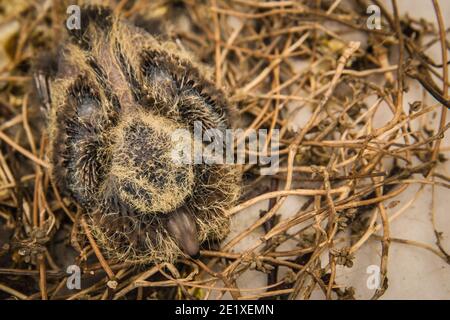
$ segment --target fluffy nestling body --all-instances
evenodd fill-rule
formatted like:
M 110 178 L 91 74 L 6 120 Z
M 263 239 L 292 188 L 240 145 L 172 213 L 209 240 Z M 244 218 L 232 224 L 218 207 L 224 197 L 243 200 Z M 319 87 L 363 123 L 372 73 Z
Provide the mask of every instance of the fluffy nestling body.
M 228 231 L 229 222 L 224 213 L 237 199 L 239 193 L 240 171 L 235 166 L 215 164 L 178 165 L 169 157 L 174 146 L 170 135 L 177 129 L 193 129 L 194 121 L 200 121 L 204 127 L 224 129 L 232 125 L 232 109 L 223 92 L 215 88 L 203 66 L 170 42 L 161 42 L 145 31 L 115 17 L 107 9 L 95 7 L 83 9 L 81 30 L 71 30 L 67 41 L 60 49 L 53 69 L 45 71 L 49 81 L 49 118 L 50 158 L 52 165 L 52 175 L 60 189 L 79 204 L 87 216 L 92 233 L 107 255 L 116 260 L 140 263 L 173 260 L 181 254 L 198 255 L 199 245 L 207 239 L 224 237 Z

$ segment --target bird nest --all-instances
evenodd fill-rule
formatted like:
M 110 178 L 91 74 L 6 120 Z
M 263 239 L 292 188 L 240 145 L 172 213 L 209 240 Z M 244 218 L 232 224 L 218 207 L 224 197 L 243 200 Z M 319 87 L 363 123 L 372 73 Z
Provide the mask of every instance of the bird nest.
M 391 222 L 406 213 L 425 187 L 448 188 L 449 177 L 439 172 L 439 164 L 445 162 L 441 141 L 447 128 L 446 115 L 448 106 L 448 43 L 443 18 L 437 1 L 433 1 L 435 21 L 418 20 L 399 15 L 396 0 L 389 6 L 380 1 L 274 1 L 262 2 L 247 0 L 175 1 L 109 1 L 114 13 L 139 25 L 149 21 L 159 21 L 170 39 L 211 68 L 216 86 L 224 89 L 239 112 L 239 126 L 245 131 L 267 129 L 267 144 L 279 137 L 277 170 L 262 176 L 260 163 L 243 165 L 243 192 L 238 204 L 225 212 L 231 219 L 231 233 L 225 241 L 203 244 L 200 259 L 179 258 L 173 263 L 138 265 L 106 258 L 76 203 L 61 194 L 49 175 L 48 142 L 45 120 L 33 91 L 32 59 L 43 52 L 56 50 L 65 31 L 68 1 L 43 1 L 0 2 L 0 267 L 0 299 L 201 299 L 230 297 L 234 299 L 307 299 L 314 296 L 331 299 L 352 299 L 359 296 L 352 286 L 337 280 L 342 272 L 352 267 L 355 256 L 371 240 L 382 250 L 378 260 L 379 284 L 370 297 L 379 299 L 388 289 L 388 264 L 391 243 L 398 242 L 430 250 L 449 264 L 450 258 L 442 246 L 444 226 L 438 225 L 433 204 L 431 219 L 437 243 L 432 245 L 397 238 L 390 230 Z M 71 288 L 68 284 L 79 267 L 82 289 Z M 421 88 L 421 99 L 409 102 L 407 92 L 412 87 Z M 440 46 L 441 59 L 435 62 L 427 53 L 432 46 Z M 263 285 L 246 280 L 249 271 L 264 277 Z M 410 198 L 397 198 L 413 185 L 419 186 Z M 366 12 L 370 3 L 380 12 L 380 19 Z

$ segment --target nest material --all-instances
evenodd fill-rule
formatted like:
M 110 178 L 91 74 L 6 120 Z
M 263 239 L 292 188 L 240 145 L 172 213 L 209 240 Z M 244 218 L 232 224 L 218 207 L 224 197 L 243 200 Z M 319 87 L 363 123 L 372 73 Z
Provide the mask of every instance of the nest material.
M 104 233 L 95 230 L 97 242 L 92 236 L 88 221 L 77 219 L 76 207 L 69 200 L 62 197 L 50 178 L 46 154 L 49 147 L 37 105 L 30 95 L 31 81 L 30 58 L 43 51 L 51 51 L 60 40 L 68 3 L 60 3 L 49 6 L 18 1 L 3 10 L 4 21 L 20 25 L 20 29 L 3 41 L 6 59 L 0 78 L 0 138 L 1 142 L 0 165 L 0 291 L 3 298 L 103 298 L 108 279 L 118 282 L 112 298 L 209 298 L 211 292 L 218 292 L 217 298 L 229 293 L 234 298 L 309 298 L 316 288 L 327 298 L 351 299 L 358 295 L 353 288 L 337 280 L 341 265 L 351 269 L 356 253 L 370 240 L 380 242 L 382 251 L 380 262 L 381 286 L 372 296 L 378 299 L 388 288 L 387 270 L 390 244 L 396 241 L 428 249 L 448 263 L 450 259 L 442 242 L 442 231 L 447 229 L 433 221 L 437 247 L 397 238 L 389 232 L 391 220 L 405 213 L 426 186 L 448 188 L 448 176 L 439 172 L 438 165 L 447 160 L 439 148 L 446 129 L 446 108 L 448 101 L 448 64 L 430 59 L 427 49 L 435 43 L 442 48 L 441 62 L 448 60 L 448 40 L 439 6 L 435 2 L 436 21 L 429 22 L 399 15 L 394 0 L 393 11 L 376 1 L 382 12 L 381 29 L 368 29 L 365 1 L 334 2 L 328 1 L 302 3 L 286 1 L 262 3 L 240 0 L 203 3 L 180 1 L 175 6 L 162 1 L 110 1 L 114 11 L 132 21 L 169 21 L 158 26 L 167 29 L 168 38 L 190 51 L 200 62 L 213 67 L 213 77 L 217 88 L 225 87 L 243 120 L 243 129 L 281 129 L 280 168 L 275 176 L 260 176 L 257 164 L 245 166 L 245 191 L 239 203 L 225 214 L 233 218 L 257 203 L 267 201 L 267 209 L 246 228 L 236 233 L 219 248 L 212 246 L 202 252 L 202 263 L 180 258 L 173 264 L 163 263 L 140 270 L 112 259 L 102 260 L 101 247 L 112 241 L 101 238 Z M 63 257 L 73 249 L 77 250 L 74 262 L 84 268 L 83 279 L 90 279 L 93 270 L 105 271 L 106 276 L 81 292 L 61 292 L 59 284 L 64 277 L 63 266 L 73 263 Z M 196 208 L 204 208 L 212 216 L 197 222 L 204 240 L 212 229 L 217 235 L 225 229 L 219 215 L 212 214 L 224 204 L 211 207 L 207 196 L 197 199 Z M 267 287 L 252 288 L 247 284 L 237 284 L 248 269 L 267 274 Z M 282 217 L 277 213 L 288 196 L 304 196 L 306 201 L 291 215 Z M 400 205 L 390 202 L 412 185 L 419 184 L 420 188 L 413 198 Z M 224 179 L 209 182 L 210 192 L 228 187 L 234 175 L 223 174 Z M 424 97 L 419 101 L 405 101 L 406 90 L 414 85 L 422 89 Z M 245 249 L 235 249 L 239 244 L 263 229 L 264 235 Z M 162 276 L 165 285 L 179 286 L 180 290 L 156 289 Z M 346 41 L 357 34 L 365 39 L 360 45 Z M 228 204 L 237 194 L 230 190 L 223 201 Z M 63 251 L 55 249 L 60 238 L 66 240 Z M 235 289 L 255 289 L 253 295 Z M 38 281 L 25 275 L 40 274 Z M 161 77 L 149 67 L 149 75 Z M 169 248 L 173 243 L 160 241 Z

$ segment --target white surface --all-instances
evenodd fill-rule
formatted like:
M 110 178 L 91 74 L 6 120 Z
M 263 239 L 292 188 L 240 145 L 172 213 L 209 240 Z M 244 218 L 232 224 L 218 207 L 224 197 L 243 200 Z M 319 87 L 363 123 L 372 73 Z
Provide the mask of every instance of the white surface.
M 387 299 L 450 299 L 450 266 L 440 258 L 427 250 L 399 243 L 391 243 L 388 267 L 389 288 L 382 298 Z M 431 245 L 436 248 L 434 234 L 431 222 L 431 187 L 427 186 L 412 206 L 401 216 L 391 224 L 391 236 L 393 237 L 417 241 Z M 378 241 L 369 241 L 360 251 L 356 258 L 354 267 L 346 270 L 345 275 L 337 279 L 337 282 L 349 283 L 355 287 L 358 298 L 368 298 L 374 293 L 367 288 L 365 281 L 369 275 L 365 271 L 370 264 L 379 264 L 381 253 L 381 247 Z M 450 194 L 448 189 L 437 187 L 436 192 L 435 205 L 437 226 L 443 234 L 442 244 L 448 253 L 450 249 L 450 221 L 449 200 Z M 400 13 L 408 13 L 411 17 L 424 18 L 435 23 L 436 19 L 431 1 L 423 0 L 398 0 Z M 406 103 L 421 100 L 422 88 L 415 82 L 409 84 L 410 88 L 404 99 Z M 387 212 L 391 213 L 398 211 L 402 205 L 414 196 L 419 187 L 415 185 L 410 187 L 395 200 L 401 200 L 400 204 Z M 446 28 L 450 27 L 450 1 L 439 1 L 441 8 Z M 441 61 L 441 53 L 439 47 L 435 46 L 427 53 L 436 61 Z M 439 166 L 436 171 L 448 174 L 449 162 Z M 440 146 L 450 146 L 450 140 L 447 133 Z M 437 128 L 437 117 L 433 122 L 433 127 Z M 450 159 L 450 152 L 445 152 L 446 157 Z M 432 97 L 427 100 L 432 103 Z
M 424 249 L 408 245 L 393 242 L 390 247 L 388 270 L 389 287 L 382 299 L 450 299 L 450 266 L 436 255 Z M 391 223 L 391 236 L 399 238 L 417 241 L 428 244 L 436 248 L 435 239 L 431 222 L 431 188 L 428 186 L 409 208 L 397 219 Z M 352 268 L 340 268 L 336 279 L 337 283 L 347 286 L 353 286 L 356 290 L 356 298 L 361 299 L 370 298 L 375 291 L 367 288 L 367 280 L 369 276 L 366 272 L 368 265 L 380 265 L 381 249 L 380 241 L 370 240 L 358 251 Z M 443 245 L 449 253 L 450 249 L 450 216 L 448 208 L 450 192 L 442 187 L 436 187 L 436 219 L 439 231 L 443 232 Z M 399 5 L 401 14 L 406 13 L 413 17 L 422 17 L 430 21 L 436 21 L 431 1 L 423 0 L 399 0 Z M 230 235 L 229 239 L 233 238 L 237 233 L 250 225 L 258 218 L 259 210 L 267 208 L 267 202 L 261 202 L 257 206 L 241 212 L 234 217 L 233 226 L 234 232 Z M 250 271 L 238 279 L 239 288 L 254 288 L 266 285 L 266 275 Z M 400 200 L 399 204 L 393 208 L 388 210 L 388 214 L 396 213 L 407 202 L 414 197 L 419 186 L 412 185 L 396 199 L 389 201 Z M 299 204 L 303 201 L 300 197 L 294 198 L 290 196 L 280 211 L 282 215 L 290 215 L 299 208 Z M 421 100 L 422 88 L 417 84 L 409 83 L 410 89 L 404 98 L 405 106 L 410 102 Z M 263 234 L 262 229 L 254 233 L 241 243 L 235 247 L 235 252 L 240 252 L 256 241 Z M 440 1 L 446 27 L 450 28 L 450 1 Z M 441 54 L 438 46 L 427 52 L 436 61 L 441 61 Z M 440 166 L 435 170 L 448 175 L 449 163 Z M 442 147 L 450 146 L 450 140 L 447 135 L 441 144 Z M 435 119 L 431 120 L 434 128 L 438 126 L 439 113 Z M 312 297 L 322 299 L 324 295 L 320 292 L 315 292 Z M 428 103 L 435 103 L 430 96 Z M 383 116 L 390 117 L 391 113 L 387 112 Z M 446 151 L 446 157 L 450 159 L 450 153 Z M 223 298 L 231 298 L 228 294 Z

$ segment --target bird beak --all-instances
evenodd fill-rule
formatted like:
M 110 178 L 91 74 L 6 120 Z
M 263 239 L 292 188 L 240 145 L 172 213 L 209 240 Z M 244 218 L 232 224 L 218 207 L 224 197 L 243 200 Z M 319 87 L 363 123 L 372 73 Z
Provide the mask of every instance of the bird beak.
M 175 240 L 177 244 L 184 253 L 197 260 L 199 256 L 199 245 L 198 234 L 196 224 L 192 216 L 182 209 L 178 209 L 173 212 L 169 214 L 169 218 L 167 222 L 167 229 L 169 233 Z

